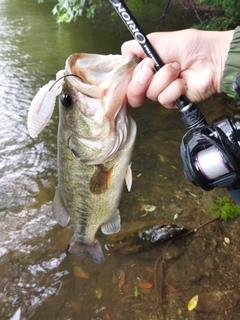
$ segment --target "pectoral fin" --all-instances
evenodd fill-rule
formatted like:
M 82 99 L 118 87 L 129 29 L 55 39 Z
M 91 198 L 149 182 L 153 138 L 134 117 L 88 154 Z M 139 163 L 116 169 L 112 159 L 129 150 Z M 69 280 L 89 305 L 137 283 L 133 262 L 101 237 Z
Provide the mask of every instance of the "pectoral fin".
M 112 168 L 108 169 L 105 168 L 104 165 L 98 165 L 97 168 L 90 181 L 90 191 L 95 194 L 101 194 L 108 190 L 111 181 L 112 175 Z
M 58 187 L 55 192 L 55 194 L 52 206 L 53 215 L 53 219 L 57 221 L 60 225 L 64 227 L 65 226 L 68 224 L 70 217 L 67 211 L 64 206 L 59 189 Z
M 128 191 L 130 192 L 132 185 L 132 175 L 131 164 L 129 164 L 129 166 L 127 168 L 125 176 L 125 180 Z
M 121 221 L 119 211 L 118 209 L 116 213 L 112 219 L 101 225 L 101 231 L 105 234 L 107 235 L 119 232 L 121 228 Z

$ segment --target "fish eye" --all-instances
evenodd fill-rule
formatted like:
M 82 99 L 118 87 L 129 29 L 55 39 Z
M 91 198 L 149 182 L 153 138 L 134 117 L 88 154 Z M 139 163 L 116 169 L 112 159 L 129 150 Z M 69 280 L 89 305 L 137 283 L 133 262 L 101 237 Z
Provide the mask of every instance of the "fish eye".
M 65 108 L 69 108 L 72 104 L 72 97 L 71 99 L 70 95 L 66 94 L 62 94 L 60 99 L 62 104 Z

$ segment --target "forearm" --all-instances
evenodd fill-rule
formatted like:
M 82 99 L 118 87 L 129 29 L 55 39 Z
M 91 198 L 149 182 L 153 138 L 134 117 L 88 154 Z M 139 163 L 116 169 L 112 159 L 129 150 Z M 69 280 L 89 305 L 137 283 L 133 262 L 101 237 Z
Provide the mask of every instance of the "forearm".
M 230 48 L 228 52 L 224 67 L 224 69 L 221 82 L 221 91 L 226 93 L 228 95 L 235 98 L 240 103 L 240 99 L 237 95 L 232 86 L 232 84 L 240 74 L 240 26 L 238 26 L 235 30 L 232 39 L 231 38 Z

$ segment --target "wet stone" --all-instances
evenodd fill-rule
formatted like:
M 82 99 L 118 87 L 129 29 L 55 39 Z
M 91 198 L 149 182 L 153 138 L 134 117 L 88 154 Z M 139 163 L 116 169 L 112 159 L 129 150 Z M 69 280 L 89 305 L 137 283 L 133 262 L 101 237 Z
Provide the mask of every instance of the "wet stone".
M 218 262 L 222 262 L 226 261 L 227 257 L 227 255 L 223 252 L 218 252 L 218 253 L 216 257 L 216 261 Z
M 175 261 L 184 254 L 185 248 L 184 246 L 179 246 L 180 242 L 179 241 L 176 241 L 176 243 L 169 246 L 168 250 L 166 252 L 164 260 L 169 263 Z M 178 242 L 178 245 L 177 243 Z
M 224 291 L 217 291 L 207 292 L 205 293 L 203 292 L 199 294 L 199 298 L 198 303 L 195 310 L 200 311 L 206 313 L 216 313 L 233 308 L 238 302 L 240 298 L 238 292 L 233 290 L 228 290 Z
M 187 257 L 184 258 L 185 267 L 184 270 L 181 266 L 183 262 L 183 258 L 178 260 L 178 261 L 171 265 L 169 267 L 167 271 L 167 280 L 169 284 L 170 285 L 174 287 L 179 287 L 182 289 L 186 290 L 190 288 L 192 282 L 199 282 L 200 279 L 202 275 L 201 271 L 198 266 L 194 264 L 191 258 Z
M 207 257 L 204 262 L 204 266 L 208 269 L 214 270 L 218 268 L 218 264 L 214 257 Z

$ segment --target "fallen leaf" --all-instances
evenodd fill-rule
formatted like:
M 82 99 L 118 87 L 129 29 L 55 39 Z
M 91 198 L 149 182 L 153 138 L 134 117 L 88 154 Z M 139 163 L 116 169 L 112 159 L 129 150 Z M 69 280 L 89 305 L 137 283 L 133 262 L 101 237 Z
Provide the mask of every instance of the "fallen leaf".
M 119 284 L 118 285 L 120 289 L 121 289 L 123 285 L 125 282 L 125 271 L 122 271 L 120 278 Z
M 190 311 L 194 309 L 197 305 L 198 301 L 198 295 L 195 295 L 188 303 L 188 310 Z
M 160 161 L 165 163 L 169 161 L 170 160 L 166 157 L 160 154 L 158 154 L 159 159 Z
M 80 267 L 76 266 L 74 268 L 74 273 L 76 277 L 88 279 L 89 277 L 89 275 L 83 271 L 84 270 Z
M 104 320 L 111 320 L 111 318 L 109 314 L 110 313 L 108 313 L 104 315 Z
M 146 271 L 147 271 L 151 273 L 155 273 L 154 272 L 153 268 L 149 267 L 151 266 L 147 266 L 145 267 Z
M 176 292 L 179 290 L 173 286 L 172 286 L 168 284 L 168 286 L 167 287 L 170 292 Z
M 145 213 L 140 216 L 143 217 L 144 217 L 148 215 L 148 212 L 146 210 Z
M 157 207 L 153 205 L 145 205 L 144 211 L 145 210 L 147 212 L 151 212 L 155 211 L 155 210 Z
M 228 237 L 224 237 L 224 241 L 226 244 L 230 244 L 230 239 Z
M 136 286 L 134 286 L 134 296 L 137 297 L 139 293 L 138 291 L 138 287 Z
M 101 289 L 95 289 L 95 292 L 97 299 L 101 299 L 103 293 Z
M 178 215 L 179 216 L 177 212 L 176 214 L 175 214 L 173 219 L 175 220 L 178 219 Z
M 153 285 L 151 284 L 152 283 L 139 281 L 137 284 L 138 287 L 142 289 L 148 289 L 152 288 Z

